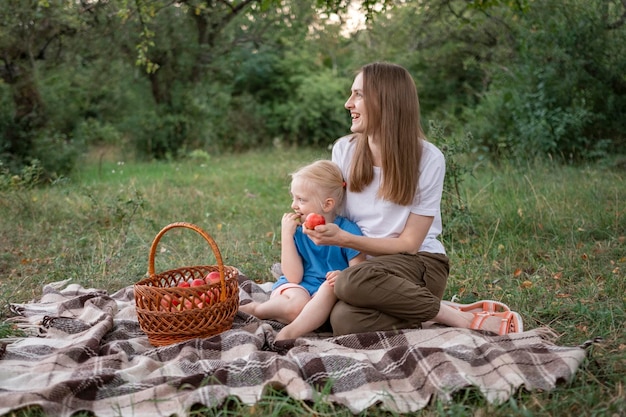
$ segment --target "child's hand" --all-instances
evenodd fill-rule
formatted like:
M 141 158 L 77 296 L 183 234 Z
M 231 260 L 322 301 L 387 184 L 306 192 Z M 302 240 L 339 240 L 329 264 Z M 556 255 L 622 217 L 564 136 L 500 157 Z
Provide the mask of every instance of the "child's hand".
M 285 213 L 282 218 L 281 223 L 281 229 L 283 234 L 288 233 L 289 236 L 293 236 L 297 228 L 301 223 L 300 215 L 291 211 L 290 213 Z
M 328 282 L 329 286 L 333 287 L 336 279 L 339 275 L 341 271 L 337 270 L 333 271 L 331 271 L 327 272 L 326 277 L 326 281 Z

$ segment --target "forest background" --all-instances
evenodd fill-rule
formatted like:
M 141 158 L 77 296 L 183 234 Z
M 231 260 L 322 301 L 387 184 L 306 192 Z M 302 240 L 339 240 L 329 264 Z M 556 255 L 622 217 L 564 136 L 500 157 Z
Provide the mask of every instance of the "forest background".
M 453 265 L 446 296 L 466 303 L 489 297 L 508 303 L 523 315 L 526 329 L 548 326 L 560 335 L 559 344 L 574 345 L 601 335 L 605 342 L 596 345 L 573 382 L 553 392 L 518 392 L 505 405 L 490 405 L 472 389 L 459 393 L 452 404 L 435 401 L 421 415 L 492 415 L 496 416 L 621 415 L 625 413 L 626 317 L 624 169 L 626 165 L 626 0 L 444 0 L 438 1 L 310 0 L 3 0 L 0 18 L 0 339 L 21 336 L 11 323 L 9 304 L 39 298 L 43 284 L 67 279 L 111 291 L 130 285 L 145 275 L 147 249 L 156 232 L 169 222 L 183 220 L 202 225 L 215 237 L 226 260 L 256 279 L 269 279 L 269 267 L 280 258 L 280 217 L 288 205 L 288 173 L 304 163 L 329 155 L 329 145 L 349 129 L 349 114 L 343 107 L 356 70 L 367 62 L 383 60 L 405 65 L 417 82 L 425 132 L 447 155 L 447 174 L 442 208 L 445 224 L 443 239 Z M 159 253 L 158 271 L 206 257 L 207 248 L 192 238 L 167 243 L 169 251 Z M 311 415 L 311 406 L 273 395 L 260 408 L 237 408 L 231 415 Z M 312 406 L 322 415 L 352 415 L 320 400 Z M 19 416 L 43 415 L 30 407 Z M 362 415 L 386 415 L 372 408 Z
M 366 62 L 385 60 L 405 66 L 416 79 L 426 131 L 434 120 L 449 137 L 465 138 L 469 145 L 468 154 L 479 159 L 526 161 L 546 157 L 566 163 L 597 160 L 624 153 L 626 125 L 626 2 L 622 0 L 444 0 L 440 1 L 254 0 L 220 1 L 198 0 L 76 0 L 6 0 L 0 12 L 0 170 L 5 183 L 20 177 L 54 180 L 70 175 L 86 149 L 115 149 L 140 160 L 177 159 L 199 151 L 211 154 L 281 146 L 327 146 L 347 131 L 348 114 L 343 107 L 355 71 Z

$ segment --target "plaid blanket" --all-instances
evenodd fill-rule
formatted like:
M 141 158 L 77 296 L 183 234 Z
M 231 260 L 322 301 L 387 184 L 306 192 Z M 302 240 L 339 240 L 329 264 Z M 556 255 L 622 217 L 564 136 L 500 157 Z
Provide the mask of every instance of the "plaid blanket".
M 267 387 L 279 388 L 295 399 L 330 402 L 345 405 L 355 414 L 373 405 L 399 413 L 416 411 L 426 406 L 433 396 L 448 401 L 457 390 L 475 386 L 491 402 L 503 402 L 520 387 L 530 390 L 553 390 L 557 383 L 571 380 L 585 356 L 585 346 L 561 347 L 553 343 L 555 337 L 548 329 L 538 329 L 508 336 L 490 336 L 481 332 L 445 327 L 348 335 L 334 338 L 329 334 L 317 333 L 289 342 L 274 343 L 274 336 L 281 325 L 276 322 L 259 320 L 238 311 L 232 329 L 214 337 L 194 340 L 157 348 L 150 345 L 136 318 L 132 285 L 112 294 L 65 281 L 44 286 L 42 298 L 36 302 L 13 305 L 15 324 L 29 333 L 28 337 L 0 341 L 0 415 L 30 405 L 40 405 L 48 415 L 69 416 L 78 410 L 88 410 L 98 416 L 141 415 L 159 416 L 188 415 L 193 405 L 219 406 L 229 397 L 235 396 L 248 405 L 259 401 Z M 261 301 L 269 298 L 268 287 L 240 277 L 240 299 Z

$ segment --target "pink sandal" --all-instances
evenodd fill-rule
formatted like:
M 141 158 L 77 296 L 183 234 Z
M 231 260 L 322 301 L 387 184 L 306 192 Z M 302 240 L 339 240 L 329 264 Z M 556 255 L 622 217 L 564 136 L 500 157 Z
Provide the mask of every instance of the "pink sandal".
M 462 304 L 449 301 L 442 300 L 442 303 L 449 306 L 457 309 L 464 312 L 487 312 L 491 313 L 502 312 L 506 312 L 511 311 L 509 307 L 503 303 L 497 301 L 489 300 L 483 300 L 470 304 Z
M 483 330 L 482 326 L 487 318 L 492 316 L 501 318 L 501 323 L 497 333 L 500 335 L 505 335 L 511 333 L 519 333 L 523 332 L 523 324 L 521 316 L 517 313 L 512 311 L 498 312 L 489 312 L 483 311 L 474 313 L 474 318 L 470 326 L 470 329 L 477 330 Z

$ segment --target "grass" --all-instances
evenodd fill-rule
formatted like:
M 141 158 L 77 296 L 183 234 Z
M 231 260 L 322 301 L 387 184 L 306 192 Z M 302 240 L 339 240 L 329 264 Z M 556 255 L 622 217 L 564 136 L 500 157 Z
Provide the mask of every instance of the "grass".
M 444 241 L 453 265 L 445 297 L 467 302 L 485 298 L 504 301 L 522 314 L 527 329 L 549 325 L 559 336 L 558 345 L 576 345 L 598 336 L 605 341 L 590 348 L 589 356 L 571 383 L 562 383 L 554 392 L 518 392 L 502 405 L 488 404 L 479 393 L 469 390 L 457 394 L 451 403 L 434 402 L 415 416 L 475 415 L 516 416 L 588 415 L 605 416 L 625 415 L 626 323 L 626 200 L 625 173 L 599 165 L 583 167 L 558 166 L 539 163 L 523 168 L 481 165 L 463 178 L 461 189 L 464 212 L 447 212 L 443 222 L 448 226 Z M 0 190 L 0 323 L 10 315 L 7 304 L 39 298 L 44 283 L 70 278 L 84 286 L 114 290 L 133 284 L 146 274 L 149 248 L 160 228 L 174 221 L 187 221 L 199 225 L 215 239 L 226 264 L 236 266 L 250 277 L 262 281 L 272 279 L 268 268 L 279 259 L 279 231 L 281 214 L 289 208 L 288 174 L 301 165 L 329 155 L 325 150 L 291 149 L 255 152 L 241 155 L 200 155 L 181 162 L 161 163 L 133 163 L 116 159 L 97 161 L 86 160 L 74 177 L 45 188 Z M 247 416 L 320 415 L 349 416 L 349 410 L 320 400 L 308 405 L 270 391 L 256 407 L 247 407 L 233 399 L 225 408 L 193 410 L 193 415 L 242 415 Z M 175 230 L 166 234 L 159 244 L 155 264 L 156 271 L 214 261 L 213 253 L 201 237 L 188 230 Z M 9 414 L 13 416 L 40 416 L 40 410 L 28 409 Z M 394 415 L 372 408 L 361 415 Z M 13 333 L 10 326 L 1 323 L 0 336 Z

